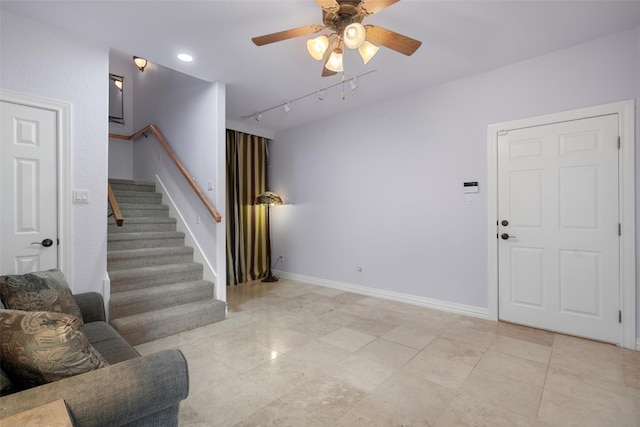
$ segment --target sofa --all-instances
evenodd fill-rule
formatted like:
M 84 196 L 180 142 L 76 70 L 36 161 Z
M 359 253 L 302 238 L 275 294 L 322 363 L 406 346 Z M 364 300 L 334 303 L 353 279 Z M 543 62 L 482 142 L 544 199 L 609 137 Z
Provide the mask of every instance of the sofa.
M 103 298 L 100 293 L 72 294 L 73 301 L 81 313 L 81 332 L 75 331 L 80 335 L 86 337 L 94 359 L 99 363 L 95 369 L 35 386 L 17 387 L 13 393 L 11 389 L 0 398 L 0 425 L 4 425 L 1 419 L 63 398 L 74 426 L 80 427 L 87 426 L 178 426 L 179 403 L 187 397 L 189 389 L 188 362 L 179 350 L 167 350 L 148 355 L 142 356 L 111 327 L 106 322 Z M 16 373 L 10 371 L 5 355 L 11 350 L 6 333 L 11 324 L 12 314 L 23 315 L 25 311 L 12 310 L 5 300 L 5 294 L 0 293 L 0 310 L 2 317 L 0 328 L 4 328 L 2 347 L 3 354 L 2 367 L 3 377 L 8 377 L 9 382 L 16 382 Z M 69 318 L 67 314 L 33 311 L 34 315 L 49 317 L 61 316 Z M 0 276 L 0 292 L 3 278 L 17 276 Z M 43 325 L 51 320 L 41 320 Z M 77 317 L 70 317 L 76 323 Z M 59 309 L 59 304 L 52 307 Z

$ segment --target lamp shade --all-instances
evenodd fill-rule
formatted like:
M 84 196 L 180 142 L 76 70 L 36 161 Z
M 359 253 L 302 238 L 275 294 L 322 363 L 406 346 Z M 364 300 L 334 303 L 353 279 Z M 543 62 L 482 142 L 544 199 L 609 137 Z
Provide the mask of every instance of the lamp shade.
M 373 44 L 368 41 L 365 41 L 358 49 L 359 52 L 364 62 L 364 64 L 367 64 L 370 60 L 377 52 L 379 49 L 379 47 Z
M 307 40 L 307 49 L 310 54 L 314 59 L 318 60 L 322 60 L 327 49 L 329 45 L 329 41 L 327 35 L 321 35 L 315 38 Z
M 364 43 L 366 35 L 366 31 L 363 25 L 357 22 L 349 24 L 345 29 L 343 36 L 344 43 L 347 48 L 353 49 L 357 49 Z
M 326 69 L 336 72 L 343 72 L 343 54 L 341 49 L 336 48 L 331 54 L 325 65 Z
M 254 202 L 255 205 L 266 205 L 270 207 L 277 205 L 282 205 L 283 202 L 280 196 L 274 192 L 269 191 L 265 191 L 257 196 Z

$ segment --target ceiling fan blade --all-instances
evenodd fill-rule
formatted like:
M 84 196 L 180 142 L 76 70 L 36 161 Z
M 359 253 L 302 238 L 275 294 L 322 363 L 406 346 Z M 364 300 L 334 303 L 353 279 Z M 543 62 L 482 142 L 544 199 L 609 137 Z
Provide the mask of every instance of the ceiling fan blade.
M 410 56 L 421 46 L 422 42 L 400 34 L 377 26 L 370 25 L 366 25 L 366 39 L 371 42 L 382 45 L 405 55 Z
M 340 8 L 340 6 L 336 0 L 316 0 L 316 1 L 321 8 L 326 11 L 333 12 L 337 12 Z
M 366 15 L 370 15 L 378 12 L 398 2 L 400 0 L 364 0 L 358 5 L 359 9 L 363 11 Z
M 332 76 L 337 74 L 337 72 L 330 70 L 323 66 L 322 72 L 321 76 L 324 77 Z
M 289 39 L 305 35 L 316 33 L 324 29 L 326 27 L 319 25 L 309 25 L 307 26 L 301 27 L 265 35 L 252 38 L 252 41 L 258 46 L 264 45 Z

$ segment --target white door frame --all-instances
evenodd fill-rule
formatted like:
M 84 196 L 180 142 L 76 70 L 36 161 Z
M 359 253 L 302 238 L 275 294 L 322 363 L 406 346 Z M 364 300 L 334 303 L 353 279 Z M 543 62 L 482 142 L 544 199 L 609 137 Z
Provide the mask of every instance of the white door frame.
M 0 101 L 23 105 L 55 112 L 57 130 L 56 143 L 57 193 L 58 219 L 58 237 L 60 241 L 57 247 L 58 255 L 58 267 L 64 274 L 67 279 L 71 284 L 71 223 L 70 168 L 71 164 L 70 159 L 70 104 L 43 98 L 39 98 L 0 88 Z
M 635 100 L 630 100 L 608 104 L 490 125 L 488 129 L 487 143 L 488 175 L 487 180 L 488 214 L 488 318 L 498 321 L 498 239 L 493 237 L 497 234 L 498 203 L 498 135 L 500 131 L 512 130 L 611 114 L 618 114 L 621 145 L 619 156 L 619 209 L 622 233 L 620 241 L 620 306 L 622 310 L 622 322 L 620 332 L 619 346 L 636 350 L 636 269 L 635 246 L 636 235 L 635 230 L 635 139 L 634 126 Z

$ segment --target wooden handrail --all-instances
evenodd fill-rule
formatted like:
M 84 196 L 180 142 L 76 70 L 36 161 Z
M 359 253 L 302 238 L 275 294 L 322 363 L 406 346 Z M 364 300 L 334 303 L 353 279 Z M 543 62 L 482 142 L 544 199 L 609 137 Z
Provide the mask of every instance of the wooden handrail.
M 183 175 L 187 181 L 217 223 L 221 222 L 221 215 L 213 205 L 206 197 L 202 191 L 195 182 L 166 140 L 155 125 L 150 124 L 129 136 L 111 133 L 109 133 L 109 137 L 112 138 L 127 140 L 133 140 L 148 132 L 152 132 Z
M 114 217 L 116 221 L 117 226 L 123 226 L 123 217 L 121 213 L 120 209 L 114 194 L 110 183 L 108 183 L 108 200 Z

